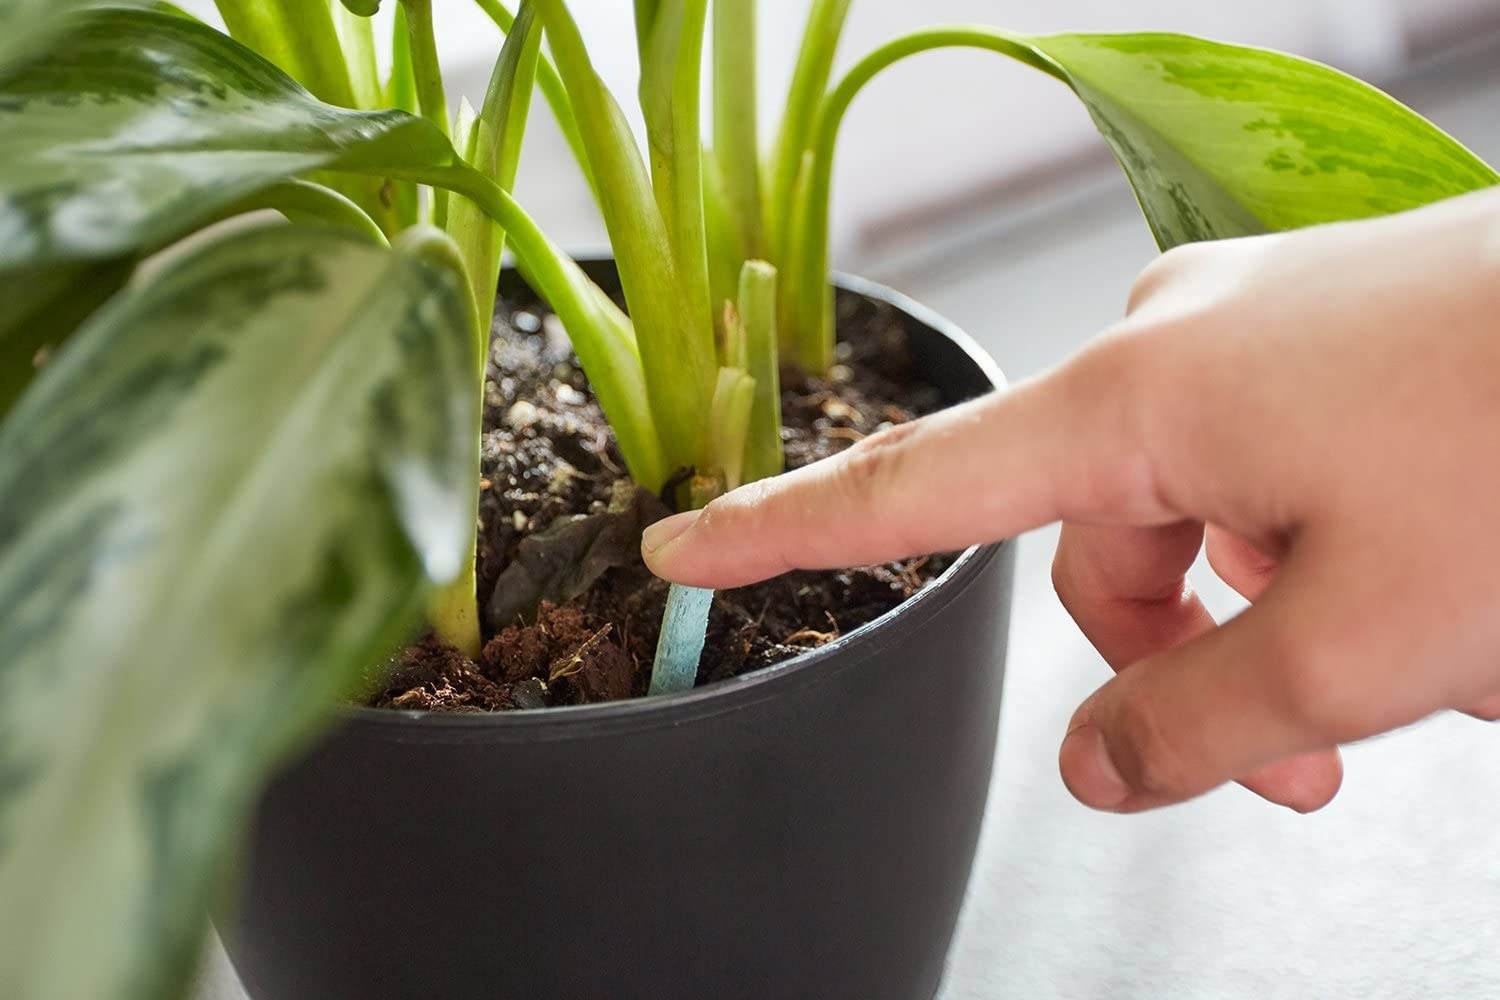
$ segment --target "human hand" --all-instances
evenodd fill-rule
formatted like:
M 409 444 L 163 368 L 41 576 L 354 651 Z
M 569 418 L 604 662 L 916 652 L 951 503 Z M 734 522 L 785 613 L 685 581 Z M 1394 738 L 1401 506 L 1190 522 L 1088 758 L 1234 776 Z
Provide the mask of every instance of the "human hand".
M 988 542 L 1063 520 L 1053 579 L 1065 607 L 1118 674 L 1078 708 L 1060 751 L 1061 775 L 1076 798 L 1096 808 L 1129 813 L 1181 801 L 1235 779 L 1267 799 L 1306 812 L 1328 803 L 1343 779 L 1338 747 L 1452 709 L 1494 721 L 1500 713 L 1500 192 L 1485 192 L 1402 215 L 1273 236 L 1183 248 L 1161 257 L 1137 281 L 1124 322 L 1058 369 L 1014 388 L 868 438 L 836 458 L 730 493 L 703 510 L 654 525 L 642 543 L 647 564 L 664 578 L 710 588 L 742 585 L 792 569 L 868 564 Z M 1184 580 L 1205 540 L 1210 564 L 1252 607 L 1220 628 Z

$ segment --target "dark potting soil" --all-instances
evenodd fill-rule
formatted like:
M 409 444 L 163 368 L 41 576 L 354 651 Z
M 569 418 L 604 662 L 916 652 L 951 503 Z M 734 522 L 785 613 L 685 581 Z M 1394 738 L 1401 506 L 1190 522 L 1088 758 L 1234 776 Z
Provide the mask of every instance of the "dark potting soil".
M 559 322 L 536 301 L 503 300 L 497 305 L 485 401 L 477 587 L 488 640 L 478 664 L 429 636 L 400 654 L 388 668 L 367 703 L 376 707 L 454 712 L 494 711 L 617 700 L 645 694 L 668 585 L 650 575 L 638 556 L 641 529 L 672 511 L 661 499 L 635 488 Z M 698 679 L 701 685 L 767 666 L 827 643 L 895 608 L 940 574 L 952 559 L 933 557 L 838 572 L 795 572 L 770 581 L 716 595 Z M 833 455 L 873 432 L 940 408 L 940 391 L 912 376 L 904 327 L 892 308 L 852 295 L 840 294 L 838 362 L 824 379 L 782 372 L 783 440 L 790 469 Z

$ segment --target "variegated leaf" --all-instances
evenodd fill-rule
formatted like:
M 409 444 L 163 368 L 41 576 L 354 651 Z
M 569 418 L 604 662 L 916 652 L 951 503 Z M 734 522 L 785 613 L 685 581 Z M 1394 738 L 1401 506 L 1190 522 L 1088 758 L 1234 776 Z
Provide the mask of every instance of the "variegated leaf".
M 25 63 L 37 59 L 59 35 L 69 15 L 83 6 L 86 0 L 0 0 L 0 81 Z
M 464 514 L 477 490 L 474 454 L 479 401 L 472 370 L 472 308 L 461 276 L 330 228 L 272 226 L 211 244 L 112 300 L 51 362 L 0 429 L 0 880 L 0 995 L 10 1000 L 159 1000 L 178 995 L 203 935 L 202 918 L 231 840 L 261 780 L 331 709 L 334 699 L 417 624 L 430 582 L 457 576 L 471 533 Z
M 400 111 L 359 112 L 322 104 L 275 67 L 234 40 L 200 23 L 158 11 L 100 8 L 70 15 L 65 44 L 0 84 L 0 273 L 61 261 L 115 258 L 169 244 L 271 182 L 323 168 L 372 173 L 448 166 L 459 163 L 449 143 L 432 124 Z
M 1219 43 L 1182 34 L 1058 34 L 1025 40 L 1073 87 L 1126 171 L 1159 244 L 1165 248 L 1196 241 L 1279 231 L 1327 222 L 1362 219 L 1410 209 L 1498 183 L 1500 175 L 1433 124 L 1371 86 L 1329 67 L 1279 52 Z

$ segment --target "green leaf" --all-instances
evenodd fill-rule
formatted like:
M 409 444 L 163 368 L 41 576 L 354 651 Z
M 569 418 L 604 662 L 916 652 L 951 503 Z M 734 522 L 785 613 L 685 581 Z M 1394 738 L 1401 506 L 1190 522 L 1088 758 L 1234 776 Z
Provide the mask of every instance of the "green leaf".
M 125 260 L 68 265 L 0 275 L 0 380 L 0 417 L 4 416 L 33 378 L 40 356 L 57 348 L 89 314 L 123 286 L 133 270 L 133 261 Z
M 322 104 L 269 63 L 227 37 L 195 22 L 159 13 L 111 9 L 85 12 L 69 28 L 69 46 L 0 85 L 0 130 L 6 151 L 0 159 L 0 272 L 68 260 L 98 260 L 130 255 L 171 243 L 251 193 L 281 179 L 321 168 L 378 174 L 397 167 L 413 169 L 456 163 L 452 148 L 434 126 L 399 111 L 358 112 Z
M 1337 70 L 1291 55 L 1175 34 L 1062 35 L 1031 37 L 989 28 L 961 26 L 925 29 L 886 44 L 858 63 L 823 101 L 805 156 L 807 186 L 793 198 L 796 235 L 783 276 L 781 319 L 802 358 L 830 358 L 833 340 L 828 217 L 835 141 L 845 113 L 862 88 L 879 73 L 909 56 L 950 46 L 986 49 L 1030 65 L 1064 82 L 1080 97 L 1125 170 L 1158 243 L 1164 249 L 1192 241 L 1253 235 L 1337 221 L 1357 220 L 1411 209 L 1497 184 L 1500 175 L 1446 133 L 1384 93 Z
M 0 997 L 153 1000 L 180 995 L 203 934 L 202 916 L 260 782 L 327 714 L 360 673 L 407 636 L 432 581 L 457 575 L 463 561 L 479 393 L 469 376 L 471 345 L 466 289 L 458 276 L 335 229 L 275 225 L 209 245 L 106 306 L 44 371 L 0 432 L 0 782 Z
M 1057 66 L 1086 106 L 1127 173 L 1158 242 L 1164 248 L 1195 241 L 1247 235 L 1400 212 L 1498 183 L 1496 172 L 1430 122 L 1373 87 L 1333 69 L 1292 55 L 1171 34 L 1099 35 L 1069 34 L 1030 39 L 1031 47 Z
M 50 46 L 65 27 L 69 15 L 83 6 L 86 0 L 0 0 L 0 80 L 22 65 L 48 53 Z

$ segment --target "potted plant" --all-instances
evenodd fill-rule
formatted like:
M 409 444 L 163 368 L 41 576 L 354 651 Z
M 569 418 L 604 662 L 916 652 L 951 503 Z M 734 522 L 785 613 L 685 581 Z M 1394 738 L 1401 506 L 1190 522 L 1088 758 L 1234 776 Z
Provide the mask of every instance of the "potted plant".
M 973 26 L 930 29 L 882 46 L 834 83 L 832 63 L 848 0 L 815 0 L 777 144 L 764 158 L 756 146 L 754 3 L 636 0 L 649 166 L 595 72 L 565 0 L 480 1 L 506 34 L 483 106 L 450 120 L 432 39 L 431 0 L 401 0 L 389 78 L 375 69 L 371 1 L 220 0 L 227 36 L 162 3 L 15 0 L 0 6 L 0 864 L 0 995 L 24 999 L 180 996 L 198 951 L 203 911 L 230 887 L 234 843 L 249 862 L 223 924 L 256 1000 L 310 996 L 924 997 L 935 991 L 972 857 L 993 754 L 1011 550 L 1000 545 L 871 577 L 905 602 L 865 624 L 823 605 L 835 626 L 776 637 L 788 659 L 718 680 L 729 646 L 708 594 L 649 584 L 624 555 L 648 518 L 783 468 L 781 403 L 820 383 L 823 410 L 790 436 L 807 450 L 870 416 L 835 391 L 898 347 L 897 391 L 925 383 L 937 403 L 998 387 L 994 366 L 938 318 L 872 285 L 828 282 L 828 198 L 838 124 L 866 81 L 909 54 L 954 45 L 990 49 L 1053 75 L 1079 95 L 1122 163 L 1161 246 L 1397 211 L 1495 183 L 1495 172 L 1411 111 L 1352 78 L 1285 55 L 1166 34 L 1023 36 Z M 580 160 L 609 228 L 615 266 L 582 266 L 555 248 L 510 194 L 533 88 L 541 89 Z M 454 714 L 403 711 L 411 695 L 474 697 L 488 685 L 497 707 L 644 697 L 526 711 Z M 552 417 L 573 428 L 591 412 L 610 426 L 566 455 L 536 451 Z M 593 627 L 599 589 L 623 573 L 634 615 Z M 700 133 L 701 55 L 711 37 L 716 98 L 711 152 Z M 291 223 L 204 233 L 215 222 L 267 207 Z M 531 499 L 481 473 L 534 474 L 537 454 L 551 465 Z M 613 469 L 608 498 L 578 484 L 585 463 Z M 503 240 L 529 285 L 509 275 L 495 309 Z M 558 316 L 568 344 L 547 340 L 546 309 Z M 393 708 L 339 707 L 372 691 Z

